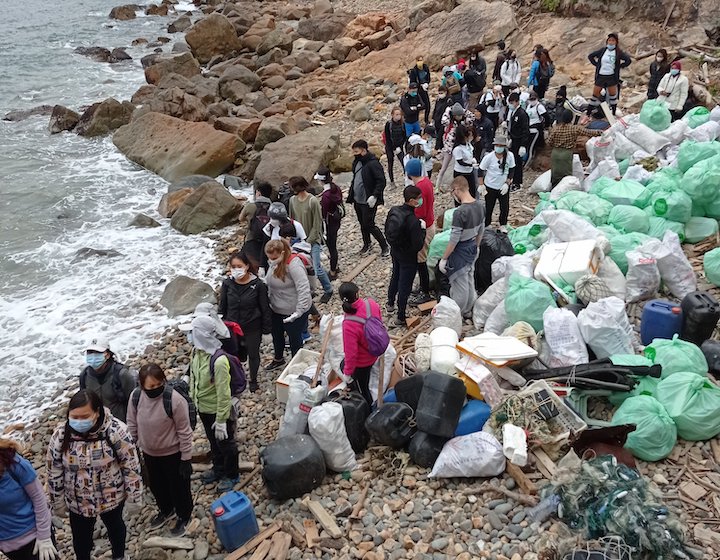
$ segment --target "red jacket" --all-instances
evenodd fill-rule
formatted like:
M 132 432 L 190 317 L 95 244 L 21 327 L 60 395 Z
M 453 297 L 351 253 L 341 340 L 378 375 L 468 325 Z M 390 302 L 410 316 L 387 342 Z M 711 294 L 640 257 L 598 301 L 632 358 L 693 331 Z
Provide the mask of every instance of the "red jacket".
M 376 362 L 377 357 L 370 354 L 364 332 L 364 325 L 359 322 L 344 320 L 342 324 L 345 361 L 344 374 L 349 376 L 353 375 L 356 368 L 371 366 Z M 355 316 L 359 317 L 366 318 L 366 312 L 365 299 L 359 299 L 351 305 L 356 311 Z M 379 305 L 373 300 L 368 298 L 372 315 L 382 320 L 381 311 Z M 345 317 L 350 316 L 346 312 Z
M 421 207 L 415 209 L 415 214 L 418 219 L 424 220 L 428 228 L 434 225 L 435 220 L 434 211 L 434 194 L 433 185 L 429 178 L 423 177 L 416 185 L 421 191 L 423 199 L 423 203 Z

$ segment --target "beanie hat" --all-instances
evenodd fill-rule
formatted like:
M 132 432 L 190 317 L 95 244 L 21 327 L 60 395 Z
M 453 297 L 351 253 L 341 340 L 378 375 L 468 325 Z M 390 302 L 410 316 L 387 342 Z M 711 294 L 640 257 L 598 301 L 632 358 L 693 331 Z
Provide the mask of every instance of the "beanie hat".
M 455 103 L 451 108 L 451 115 L 454 116 L 459 116 L 463 115 L 465 111 L 460 103 Z
M 410 177 L 422 177 L 423 166 L 421 161 L 417 158 L 412 158 L 406 163 L 405 170 L 406 175 Z
M 272 219 L 286 219 L 288 216 L 287 210 L 284 204 L 280 202 L 272 202 L 268 209 L 268 217 Z
M 673 62 L 672 61 L 671 68 L 681 70 L 682 68 L 681 62 L 679 60 L 677 60 Z

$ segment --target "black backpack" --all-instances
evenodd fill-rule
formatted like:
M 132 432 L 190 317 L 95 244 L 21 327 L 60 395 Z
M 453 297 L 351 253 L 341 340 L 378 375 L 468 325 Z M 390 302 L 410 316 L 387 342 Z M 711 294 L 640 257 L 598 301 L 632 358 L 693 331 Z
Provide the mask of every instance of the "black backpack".
M 162 396 L 164 408 L 167 416 L 172 419 L 173 418 L 172 401 L 173 392 L 177 392 L 187 401 L 189 409 L 189 416 L 191 428 L 194 430 L 197 423 L 197 410 L 194 403 L 190 397 L 188 384 L 184 381 L 180 379 L 171 379 L 166 382 L 164 391 Z M 141 394 L 141 389 L 136 387 L 131 396 L 133 404 L 137 410 L 138 405 Z
M 289 205 L 291 197 L 295 194 L 286 182 L 280 188 L 278 192 L 278 201 L 282 203 L 285 207 L 289 216 L 290 210 Z
M 250 222 L 249 230 L 253 235 L 255 239 L 262 239 L 265 235 L 263 229 L 269 222 L 268 211 L 270 204 L 266 202 L 256 202 L 256 211 Z

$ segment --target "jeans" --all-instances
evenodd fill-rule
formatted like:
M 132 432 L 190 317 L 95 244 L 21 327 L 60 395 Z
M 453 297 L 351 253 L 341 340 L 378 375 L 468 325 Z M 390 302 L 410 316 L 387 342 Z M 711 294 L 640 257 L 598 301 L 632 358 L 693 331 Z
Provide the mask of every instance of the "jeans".
M 91 560 L 94 541 L 93 539 L 96 517 L 88 518 L 69 511 L 69 519 L 73 541 L 73 546 L 77 560 Z M 105 525 L 112 550 L 112 557 L 117 559 L 125 556 L 126 527 L 122 515 L 124 503 L 114 509 L 100 514 L 101 519 Z
M 473 306 L 477 296 L 475 291 L 474 272 L 475 267 L 473 263 L 466 266 L 454 273 L 450 277 L 450 296 L 458 305 L 461 309 L 464 318 L 468 317 L 472 312 Z
M 388 290 L 388 303 L 394 304 L 397 298 L 398 315 L 398 319 L 402 321 L 406 320 L 406 314 L 407 302 L 412 289 L 413 282 L 418 268 L 417 262 L 408 263 L 400 262 L 393 256 L 392 261 L 392 273 Z
M 341 222 L 338 220 L 327 219 L 325 223 L 326 227 L 326 243 L 328 248 L 330 259 L 330 267 L 331 271 L 337 271 L 338 267 L 339 255 L 337 247 L 337 240 Z
M 212 465 L 213 470 L 218 477 L 222 478 L 226 477 L 231 479 L 235 479 L 239 476 L 238 453 L 237 444 L 235 440 L 235 434 L 237 422 L 234 410 L 231 406 L 231 414 L 226 423 L 228 438 L 222 441 L 218 441 L 215 436 L 213 425 L 216 420 L 216 414 L 212 413 L 198 413 L 211 447 Z
M 283 359 L 285 344 L 285 334 L 287 334 L 289 340 L 291 355 L 294 356 L 302 348 L 303 344 L 302 334 L 307 325 L 309 312 L 304 313 L 302 316 L 289 323 L 284 323 L 283 320 L 289 316 L 272 312 L 272 333 L 274 353 L 274 357 L 277 361 Z
M 400 167 L 402 171 L 402 175 L 404 176 L 404 167 L 403 163 L 404 153 L 401 147 L 400 153 L 396 154 L 394 153 L 394 149 L 388 145 L 386 145 L 386 151 L 388 170 L 388 176 L 392 184 L 394 181 L 394 158 L 397 158 L 400 163 Z
M 419 121 L 415 121 L 417 122 L 411 123 L 405 122 L 404 126 L 405 126 L 406 135 L 409 137 L 413 134 L 421 134 L 421 126 Z
M 355 203 L 354 205 L 361 231 L 363 242 L 363 247 L 369 248 L 371 243 L 371 235 L 377 240 L 382 250 L 387 249 L 387 242 L 380 228 L 375 224 L 375 220 L 377 212 L 377 205 L 372 209 L 366 204 Z
M 193 500 L 191 490 L 190 479 L 185 480 L 180 475 L 181 452 L 172 455 L 160 457 L 156 457 L 143 453 L 144 461 L 149 479 L 149 487 L 155 498 L 159 511 L 165 514 L 176 513 L 179 519 L 186 521 L 190 519 L 193 506 Z
M 509 202 L 510 194 L 509 190 L 505 195 L 500 195 L 500 190 L 486 187 L 485 204 L 485 226 L 488 227 L 492 222 L 492 216 L 496 202 L 499 200 L 500 210 L 499 222 L 501 226 L 507 225 L 509 210 Z
M 322 246 L 318 243 L 313 243 L 311 247 L 311 255 L 313 267 L 316 275 L 325 293 L 332 293 L 333 289 L 329 278 L 321 263 Z

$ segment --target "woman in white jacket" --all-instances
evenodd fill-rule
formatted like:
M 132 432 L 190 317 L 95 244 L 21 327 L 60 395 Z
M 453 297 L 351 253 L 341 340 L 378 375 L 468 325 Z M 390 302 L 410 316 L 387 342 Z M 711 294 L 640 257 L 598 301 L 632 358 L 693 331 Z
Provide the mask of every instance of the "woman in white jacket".
M 688 96 L 689 86 L 689 82 L 687 77 L 681 73 L 681 63 L 675 60 L 671 65 L 670 72 L 664 75 L 658 86 L 658 99 L 664 101 L 672 115 L 673 121 L 680 119 L 683 115 L 683 108 Z
M 508 96 L 511 90 L 511 85 L 520 83 L 522 70 L 516 54 L 516 50 L 511 50 L 508 55 L 507 59 L 503 63 L 500 70 L 500 73 L 503 95 Z

